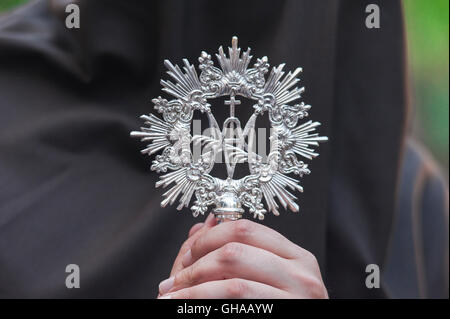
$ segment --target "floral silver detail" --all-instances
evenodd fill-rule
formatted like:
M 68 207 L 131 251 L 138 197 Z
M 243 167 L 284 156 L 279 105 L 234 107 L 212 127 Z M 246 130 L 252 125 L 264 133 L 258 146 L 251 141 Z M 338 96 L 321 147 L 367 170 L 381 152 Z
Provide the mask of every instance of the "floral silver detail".
M 283 71 L 284 63 L 270 70 L 267 57 L 258 58 L 253 66 L 248 68 L 252 57 L 248 48 L 243 54 L 237 44 L 237 37 L 233 37 L 227 56 L 221 46 L 216 56 L 219 64 L 216 68 L 210 54 L 203 52 L 199 58 L 199 76 L 194 66 L 185 59 L 183 69 L 165 60 L 167 72 L 174 82 L 161 80 L 163 91 L 174 97 L 171 101 L 160 97 L 152 100 L 157 111 L 162 114 L 162 119 L 152 114 L 141 116 L 146 126 L 139 131 L 131 131 L 131 136 L 140 138 L 149 145 L 141 152 L 150 155 L 162 151 L 153 161 L 151 169 L 163 174 L 155 185 L 166 187 L 172 185 L 163 195 L 162 207 L 173 203 L 179 198 L 178 210 L 188 206 L 194 195 L 194 200 L 191 209 L 194 216 L 207 213 L 212 205 L 216 207 L 212 210 L 220 220 L 241 218 L 245 206 L 254 217 L 262 219 L 267 211 L 272 211 L 275 215 L 279 215 L 279 203 L 285 209 L 298 211 L 297 197 L 288 190 L 303 192 L 303 188 L 298 184 L 298 180 L 287 174 L 291 174 L 300 177 L 310 173 L 308 165 L 298 159 L 297 155 L 311 160 L 319 154 L 312 149 L 328 139 L 315 133 L 316 128 L 321 123 L 309 121 L 299 125 L 299 121 L 307 117 L 311 106 L 303 103 L 292 104 L 301 98 L 304 89 L 296 86 L 301 68 L 287 74 Z M 270 139 L 271 143 L 270 152 L 265 161 L 245 142 L 251 131 L 255 129 L 256 117 L 268 114 L 272 128 Z M 224 103 L 230 106 L 230 115 L 225 121 L 221 130 L 213 114 L 212 108 L 208 100 L 228 95 L 230 98 Z M 255 101 L 253 114 L 243 129 L 238 118 L 235 117 L 235 106 L 239 104 L 238 97 L 244 97 Z M 210 136 L 199 135 L 191 137 L 191 123 L 195 111 L 206 114 L 212 132 Z M 214 165 L 216 157 L 220 152 L 224 153 L 228 176 L 225 180 L 209 175 Z M 250 174 L 240 179 L 233 179 L 234 170 L 237 162 L 248 162 Z M 195 159 L 190 148 L 194 144 L 200 144 L 203 149 L 202 155 Z M 237 133 L 234 139 L 226 137 L 226 129 L 233 127 Z

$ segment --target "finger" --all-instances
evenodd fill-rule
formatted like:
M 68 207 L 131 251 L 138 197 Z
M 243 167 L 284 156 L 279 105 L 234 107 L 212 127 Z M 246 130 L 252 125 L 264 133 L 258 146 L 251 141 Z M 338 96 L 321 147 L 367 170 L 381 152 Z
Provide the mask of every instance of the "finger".
M 212 281 L 204 283 L 161 296 L 160 299 L 284 299 L 293 298 L 293 296 L 286 292 L 276 288 L 261 283 L 240 279 L 227 279 L 229 280 Z
M 182 264 L 182 257 L 187 253 L 185 252 L 189 251 L 193 243 L 198 238 L 199 238 L 202 233 L 216 224 L 216 220 L 213 214 L 211 214 L 213 213 L 209 214 L 204 223 L 202 228 L 198 230 L 190 237 L 185 241 L 181 247 L 179 252 L 174 262 L 171 272 L 171 276 L 179 271 L 183 268 L 184 268 Z
M 259 282 L 284 290 L 291 290 L 294 288 L 292 279 L 294 273 L 298 273 L 298 267 L 293 261 L 281 258 L 281 257 L 263 249 L 239 243 L 234 242 L 227 244 L 203 257 L 190 266 L 178 272 L 168 285 L 161 285 L 160 295 L 206 282 L 224 279 L 239 278 Z
M 204 226 L 204 223 L 198 223 L 191 227 L 191 228 L 189 232 L 188 237 L 191 237 L 193 235 Z
M 187 251 L 182 261 L 184 267 L 187 267 L 200 258 L 210 252 L 219 248 L 229 242 L 238 242 L 264 249 L 269 251 L 283 258 L 292 259 L 299 257 L 307 251 L 293 243 L 277 232 L 270 228 L 248 220 L 244 219 L 236 221 L 223 223 L 202 233 L 202 236 L 199 236 L 192 245 L 191 249 Z

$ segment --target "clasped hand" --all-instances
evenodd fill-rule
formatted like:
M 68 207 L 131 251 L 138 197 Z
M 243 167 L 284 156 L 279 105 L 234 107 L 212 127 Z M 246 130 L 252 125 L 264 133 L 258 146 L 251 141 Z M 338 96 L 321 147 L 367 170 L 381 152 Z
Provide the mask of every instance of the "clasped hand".
M 225 222 L 217 225 L 214 217 L 211 213 L 204 223 L 195 224 L 190 230 L 188 239 L 184 242 L 173 265 L 169 279 L 162 281 L 160 285 L 158 298 L 166 299 L 245 298 L 328 298 L 327 290 L 324 285 L 316 258 L 313 254 L 293 243 L 274 230 L 260 224 L 244 219 L 231 222 Z

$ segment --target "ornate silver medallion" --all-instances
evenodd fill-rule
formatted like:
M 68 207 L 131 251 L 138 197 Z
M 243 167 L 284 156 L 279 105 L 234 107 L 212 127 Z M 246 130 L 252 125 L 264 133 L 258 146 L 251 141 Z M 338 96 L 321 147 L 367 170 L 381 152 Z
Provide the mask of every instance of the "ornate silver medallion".
M 248 68 L 251 58 L 249 49 L 242 53 L 234 36 L 227 57 L 222 47 L 216 55 L 220 68 L 216 67 L 209 54 L 202 52 L 199 61 L 200 77 L 193 66 L 185 58 L 183 70 L 165 59 L 165 65 L 174 82 L 161 80 L 162 90 L 174 97 L 171 101 L 160 97 L 152 100 L 157 111 L 162 114 L 162 119 L 152 114 L 140 116 L 147 124 L 138 131 L 133 131 L 130 135 L 150 144 L 141 153 L 151 155 L 162 150 L 152 163 L 151 169 L 163 174 L 155 185 L 165 187 L 172 185 L 163 195 L 162 207 L 173 203 L 179 198 L 178 210 L 188 206 L 193 195 L 195 199 L 191 209 L 194 216 L 206 213 L 211 205 L 218 221 L 241 219 L 245 207 L 256 217 L 263 219 L 267 209 L 279 216 L 279 206 L 275 199 L 285 208 L 297 212 L 299 207 L 292 191 L 303 191 L 297 180 L 289 175 L 303 176 L 310 173 L 308 165 L 298 159 L 297 155 L 310 159 L 319 155 L 311 148 L 328 139 L 314 132 L 319 122 L 298 122 L 306 117 L 311 106 L 303 103 L 291 104 L 300 98 L 304 88 L 296 87 L 301 67 L 285 75 L 284 64 L 272 68 L 266 80 L 269 69 L 268 57 L 258 58 L 252 69 Z M 268 116 L 271 124 L 270 140 L 270 151 L 266 157 L 255 152 L 255 124 L 258 116 Z M 223 96 L 229 97 L 225 103 L 231 110 L 221 129 L 213 114 L 214 109 L 209 100 Z M 239 97 L 254 100 L 254 111 L 244 127 L 235 115 L 235 107 L 241 103 Z M 209 123 L 209 133 L 197 135 L 190 133 L 194 112 L 205 113 Z M 222 179 L 209 175 L 215 164 L 224 155 L 228 178 Z M 236 163 L 248 163 L 249 175 L 239 179 L 233 179 Z M 202 150 L 199 156 L 194 156 L 192 149 L 198 144 Z M 263 197 L 267 208 L 263 205 Z

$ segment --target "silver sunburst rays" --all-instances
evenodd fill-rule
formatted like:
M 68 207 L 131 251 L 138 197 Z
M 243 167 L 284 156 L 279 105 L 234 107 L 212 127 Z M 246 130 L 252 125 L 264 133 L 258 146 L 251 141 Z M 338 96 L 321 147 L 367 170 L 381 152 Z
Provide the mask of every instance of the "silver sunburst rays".
M 317 135 L 314 130 L 321 123 L 309 121 L 299 124 L 299 120 L 308 116 L 310 105 L 293 102 L 300 99 L 304 88 L 296 87 L 301 68 L 286 74 L 283 70 L 284 64 L 274 67 L 269 71 L 268 57 L 258 58 L 252 68 L 248 68 L 251 60 L 250 49 L 242 53 L 237 43 L 237 38 L 233 37 L 227 56 L 221 46 L 216 55 L 220 68 L 216 66 L 208 53 L 202 51 L 199 61 L 200 77 L 192 64 L 185 58 L 183 70 L 165 59 L 165 65 L 173 82 L 161 80 L 163 91 L 174 97 L 170 100 L 159 97 L 152 100 L 157 111 L 162 114 L 162 119 L 152 114 L 141 116 L 146 126 L 139 131 L 131 132 L 131 136 L 140 138 L 149 145 L 141 152 L 150 155 L 162 151 L 153 161 L 151 169 L 163 174 L 155 186 L 171 187 L 163 194 L 162 207 L 173 203 L 179 198 L 178 210 L 188 206 L 193 195 L 195 199 L 191 209 L 194 216 L 206 213 L 210 206 L 214 206 L 213 211 L 219 220 L 233 220 L 241 217 L 245 207 L 256 217 L 262 219 L 268 210 L 279 216 L 279 204 L 293 211 L 299 211 L 293 191 L 303 191 L 296 179 L 287 174 L 301 176 L 310 172 L 307 165 L 296 157 L 300 156 L 309 159 L 318 156 L 313 147 L 328 139 Z M 258 116 L 268 116 L 271 124 L 269 155 L 265 158 L 255 152 L 254 141 L 255 124 Z M 240 104 L 239 96 L 255 101 L 253 114 L 243 128 L 235 114 L 235 107 Z M 223 96 L 229 97 L 225 102 L 231 113 L 220 128 L 213 114 L 214 107 L 209 100 Z M 208 135 L 190 135 L 194 111 L 205 113 L 209 122 Z M 224 155 L 228 178 L 222 179 L 210 175 L 213 165 Z M 233 179 L 236 163 L 247 162 L 250 174 L 240 179 Z M 195 144 L 201 146 L 201 156 L 194 156 L 192 150 Z M 264 197 L 267 211 L 262 202 Z

